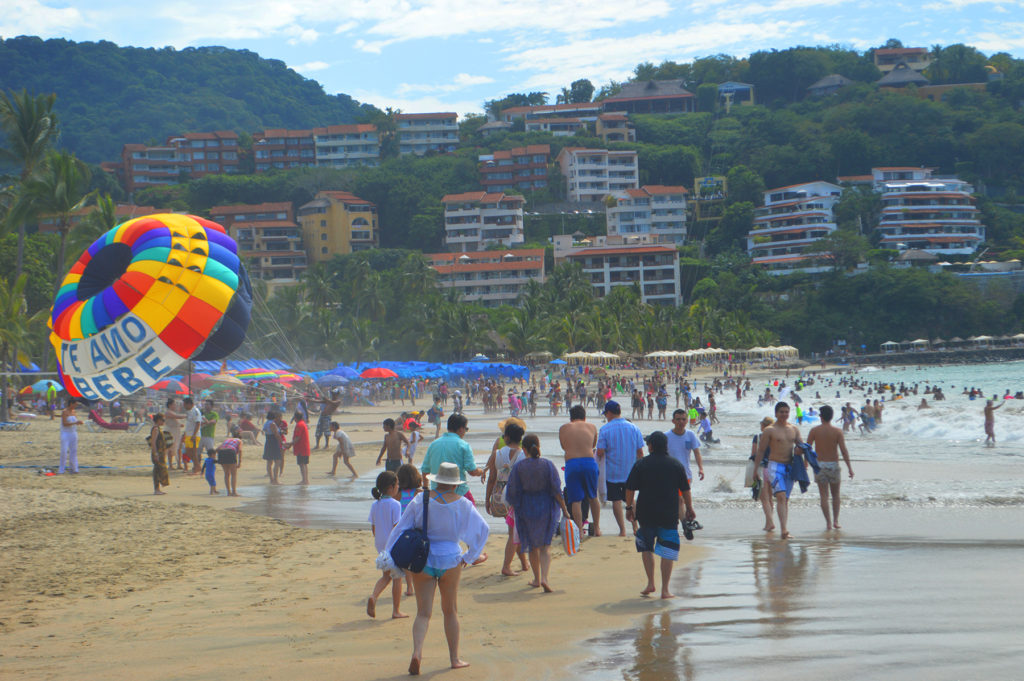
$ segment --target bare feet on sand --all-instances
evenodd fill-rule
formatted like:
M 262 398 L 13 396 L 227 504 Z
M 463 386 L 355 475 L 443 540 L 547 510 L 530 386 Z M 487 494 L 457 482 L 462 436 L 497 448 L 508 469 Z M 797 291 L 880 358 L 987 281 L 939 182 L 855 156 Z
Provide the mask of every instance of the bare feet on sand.
M 832 529 L 837 530 L 841 529 L 841 526 L 837 523 L 833 523 Z
M 510 576 L 510 577 L 519 575 L 520 571 L 511 570 L 511 569 L 507 570 L 503 569 L 500 573 L 505 576 Z
M 410 675 L 420 675 L 420 660 L 414 657 L 410 661 L 409 669 L 408 671 Z
M 663 592 L 661 595 L 661 599 L 671 599 L 675 598 L 675 595 L 671 593 L 667 592 Z
M 642 596 L 646 597 L 655 592 L 657 588 L 653 585 L 648 585 L 645 589 L 640 592 Z
M 394 611 L 392 615 L 392 619 L 400 619 L 407 618 L 410 617 L 406 614 L 402 613 L 398 611 Z
M 553 590 L 547 583 L 542 581 L 540 585 L 543 589 L 545 593 L 551 593 L 554 591 Z
M 160 491 L 156 491 L 155 490 L 154 495 L 165 495 L 166 493 L 167 492 Z
M 774 531 L 776 526 L 772 525 L 766 525 L 763 529 L 763 531 L 768 532 Z
M 793 535 L 787 531 L 787 532 L 782 533 L 780 538 L 783 539 L 789 539 L 793 538 Z
M 465 668 L 470 666 L 470 664 L 460 659 L 455 659 L 457 660 L 452 661 L 451 666 L 452 669 L 456 669 Z
M 527 584 L 532 588 L 537 588 L 541 586 L 541 585 L 538 581 L 534 581 L 532 580 Z
M 476 560 L 472 562 L 471 566 L 476 566 L 481 564 L 487 561 L 489 557 L 487 553 L 482 553 Z
M 367 599 L 366 610 L 367 614 L 372 618 L 375 618 L 375 599 L 371 597 Z

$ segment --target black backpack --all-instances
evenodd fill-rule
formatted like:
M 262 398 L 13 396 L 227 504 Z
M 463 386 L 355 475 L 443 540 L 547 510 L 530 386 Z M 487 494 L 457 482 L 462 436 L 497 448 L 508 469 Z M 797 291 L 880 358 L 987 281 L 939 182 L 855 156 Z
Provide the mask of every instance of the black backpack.
M 409 528 L 399 536 L 393 545 L 390 552 L 394 564 L 401 569 L 416 573 L 421 573 L 426 565 L 430 545 L 427 533 L 427 526 L 430 491 L 428 487 L 424 492 L 425 497 L 423 503 L 423 528 Z

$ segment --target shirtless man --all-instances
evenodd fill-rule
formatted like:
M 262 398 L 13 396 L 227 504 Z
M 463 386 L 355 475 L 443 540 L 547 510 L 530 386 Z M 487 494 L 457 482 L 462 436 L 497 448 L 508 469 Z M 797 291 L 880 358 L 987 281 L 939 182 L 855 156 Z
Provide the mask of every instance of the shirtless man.
M 394 420 L 390 418 L 383 420 L 383 427 L 385 434 L 382 446 L 377 460 L 375 465 L 380 465 L 381 459 L 386 455 L 385 470 L 394 472 L 398 470 L 402 464 L 403 447 L 408 448 L 409 442 L 405 435 L 396 429 Z
M 808 434 L 807 443 L 816 449 L 820 470 L 814 478 L 819 488 L 821 508 L 826 520 L 826 530 L 840 529 L 839 522 L 841 473 L 838 456 L 840 452 L 847 467 L 850 480 L 854 475 L 842 430 L 832 425 L 833 411 L 830 405 L 824 405 L 820 411 L 821 424 L 811 429 Z M 828 501 L 831 494 L 831 515 Z
M 591 525 L 593 529 L 593 537 L 602 535 L 599 528 L 600 506 L 597 488 L 599 468 L 595 456 L 595 450 L 598 434 L 597 428 L 593 424 L 586 422 L 586 411 L 580 403 L 569 409 L 570 422 L 562 425 L 559 430 L 559 441 L 564 453 L 566 490 L 574 521 L 578 527 L 582 528 L 582 503 L 585 499 L 589 504 Z
M 799 430 L 796 426 L 788 422 L 791 407 L 785 402 L 778 402 L 775 407 L 776 422 L 764 430 L 759 441 L 757 454 L 755 458 L 755 470 L 759 470 L 761 463 L 766 451 L 770 452 L 766 475 L 771 485 L 771 491 L 775 498 L 780 527 L 781 538 L 788 539 L 793 536 L 787 531 L 788 513 L 788 501 L 794 482 L 790 469 L 793 458 L 794 445 L 802 441 Z
M 321 437 L 323 437 L 325 448 L 329 447 L 331 436 L 330 430 L 331 416 L 335 414 L 341 403 L 337 390 L 330 391 L 330 396 L 316 401 L 321 406 L 321 410 L 317 423 L 315 435 L 315 445 L 314 450 L 319 449 Z
M 988 400 L 984 409 L 984 428 L 986 435 L 985 445 L 991 447 L 996 445 L 994 430 L 994 411 L 1002 407 L 1004 403 L 1000 403 L 998 406 L 994 406 L 993 400 Z

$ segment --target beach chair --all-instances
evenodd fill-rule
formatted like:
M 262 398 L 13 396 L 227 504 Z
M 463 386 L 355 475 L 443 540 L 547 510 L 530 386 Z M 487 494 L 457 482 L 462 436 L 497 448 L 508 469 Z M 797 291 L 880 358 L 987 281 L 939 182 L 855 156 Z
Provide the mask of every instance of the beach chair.
M 126 431 L 134 433 L 138 432 L 147 424 L 143 421 L 132 423 L 111 423 L 107 421 L 101 416 L 97 410 L 89 410 L 89 419 L 86 423 L 86 427 L 92 432 L 96 432 L 103 430 Z

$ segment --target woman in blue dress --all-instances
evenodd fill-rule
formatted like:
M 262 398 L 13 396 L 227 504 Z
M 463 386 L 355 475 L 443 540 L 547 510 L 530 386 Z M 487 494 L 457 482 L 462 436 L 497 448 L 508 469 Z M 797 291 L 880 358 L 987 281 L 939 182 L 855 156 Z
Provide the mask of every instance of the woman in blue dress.
M 519 458 L 513 466 L 509 476 L 506 492 L 507 499 L 514 510 L 516 527 L 518 531 L 522 550 L 528 551 L 534 578 L 529 584 L 533 587 L 542 587 L 547 594 L 552 591 L 548 582 L 548 574 L 551 561 L 550 545 L 557 526 L 562 516 L 570 517 L 561 490 L 561 482 L 556 467 L 551 461 L 542 458 L 537 435 L 529 434 L 522 439 L 522 450 L 527 456 Z

